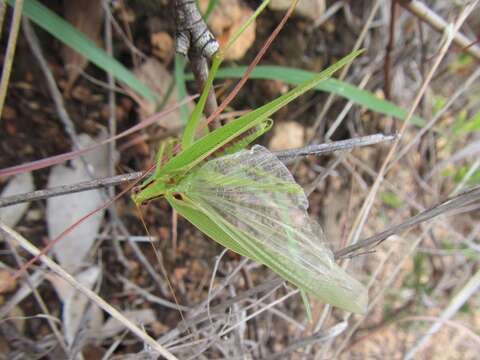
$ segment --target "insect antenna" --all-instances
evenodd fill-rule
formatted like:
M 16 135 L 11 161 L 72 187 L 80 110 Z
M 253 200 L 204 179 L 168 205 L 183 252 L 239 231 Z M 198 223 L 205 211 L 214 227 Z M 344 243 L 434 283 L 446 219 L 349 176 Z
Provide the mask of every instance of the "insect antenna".
M 185 318 L 182 310 L 181 310 L 179 302 L 167 272 L 164 266 L 163 257 L 161 250 L 157 247 L 159 246 L 158 241 L 154 241 L 144 219 L 142 212 L 138 204 L 136 204 L 137 213 L 139 217 L 147 235 L 150 239 L 150 243 L 157 259 L 157 263 L 158 263 L 161 271 L 167 283 L 169 290 L 172 295 L 178 311 L 180 315 L 183 322 L 186 323 L 186 319 Z M 187 331 L 190 332 L 190 328 L 187 328 Z

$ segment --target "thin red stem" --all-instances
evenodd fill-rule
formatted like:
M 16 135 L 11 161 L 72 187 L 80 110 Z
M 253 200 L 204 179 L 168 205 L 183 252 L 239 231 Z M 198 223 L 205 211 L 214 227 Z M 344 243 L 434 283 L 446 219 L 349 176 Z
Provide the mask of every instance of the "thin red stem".
M 253 70 L 257 65 L 264 55 L 293 12 L 296 2 L 294 2 L 290 7 L 285 15 L 279 24 L 266 41 L 254 59 L 248 67 L 244 75 L 232 91 L 224 100 L 220 105 L 208 118 L 199 130 L 204 128 L 223 111 L 238 93 L 248 79 Z M 66 229 L 41 250 L 41 252 L 26 263 L 17 271 L 12 275 L 11 282 L 23 275 L 32 264 L 39 259 L 39 257 L 48 253 L 56 243 L 58 243 L 61 239 L 72 231 L 76 227 L 94 214 L 108 207 L 114 202 L 129 191 L 140 181 L 155 168 L 156 164 L 152 164 L 148 170 L 138 179 L 114 197 L 96 209 L 83 216 Z M 19 171 L 19 168 L 33 165 L 30 163 L 14 167 L 0 170 L 0 177 L 12 174 L 6 171 L 15 169 L 16 173 L 28 170 Z M 178 144 L 173 150 L 175 153 L 179 151 L 180 147 Z M 116 136 L 116 140 L 120 136 L 126 136 L 125 132 Z M 29 170 L 37 169 L 42 167 L 30 167 Z M 0 290 L 9 285 L 5 284 L 4 286 L 0 286 Z M 132 128 L 126 131 L 130 133 L 134 131 Z M 71 153 L 59 155 L 59 157 L 72 154 Z M 92 149 L 83 149 L 81 150 L 85 152 Z M 78 156 L 78 151 L 72 153 L 77 153 L 76 156 Z M 54 165 L 49 163 L 47 166 Z M 113 141 L 113 138 L 108 140 Z
M 209 116 L 201 130 L 218 116 L 229 104 L 238 93 L 250 76 L 255 67 L 256 67 L 279 33 L 284 26 L 286 22 L 293 12 L 295 6 L 294 2 L 290 7 L 287 12 L 284 16 L 279 24 L 271 34 L 248 67 L 245 73 L 241 79 L 236 85 L 229 95 L 225 98 L 216 110 Z
M 8 281 L 6 281 L 4 285 L 0 285 L 0 292 L 9 286 L 9 283 L 17 279 L 26 273 L 27 269 L 43 255 L 46 255 L 53 247 L 56 244 L 64 237 L 72 231 L 80 224 L 87 219 L 99 211 L 107 208 L 115 201 L 131 190 L 134 186 L 144 178 L 154 169 L 156 164 L 152 164 L 144 173 L 140 178 L 136 180 L 131 184 L 119 193 L 114 197 L 106 202 L 102 205 L 83 216 L 72 224 L 67 228 L 60 234 L 46 245 L 39 253 L 27 262 L 19 269 L 14 273 Z
M 267 51 L 295 9 L 296 1 L 290 7 L 284 16 L 279 24 L 265 42 L 262 47 L 259 51 L 254 59 L 249 65 L 245 73 L 241 79 L 230 93 L 222 102 L 218 107 L 207 119 L 198 129 L 199 132 L 205 129 L 208 125 L 211 122 L 218 117 L 223 110 L 227 107 L 243 86 L 250 76 L 255 67 L 256 67 Z M 181 145 L 179 144 L 174 147 L 173 151 L 176 155 L 181 149 Z

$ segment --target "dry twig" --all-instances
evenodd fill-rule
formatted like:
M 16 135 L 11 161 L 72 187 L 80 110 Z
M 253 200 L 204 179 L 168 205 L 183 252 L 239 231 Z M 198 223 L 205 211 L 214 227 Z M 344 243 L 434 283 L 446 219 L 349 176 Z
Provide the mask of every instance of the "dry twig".
M 18 35 L 22 14 L 24 0 L 17 0 L 14 7 L 13 20 L 10 31 L 8 41 L 2 73 L 0 83 L 0 116 L 3 111 L 3 107 L 7 93 L 11 70 L 14 58 Z M 2 8 L 5 9 L 5 6 L 2 0 Z M 4 15 L 4 10 L 1 11 Z M 2 16 L 2 23 L 3 21 L 3 15 Z
M 170 360 L 176 360 L 177 358 L 158 343 L 141 329 L 133 323 L 120 312 L 109 304 L 94 292 L 77 281 L 76 279 L 48 257 L 44 255 L 40 255 L 40 260 L 59 276 L 67 282 L 73 287 L 89 298 L 105 311 L 120 322 L 140 339 L 150 346 L 160 354 Z M 40 250 L 35 247 L 31 243 L 16 232 L 0 222 L 0 233 L 16 242 L 25 250 L 35 256 L 41 254 Z
M 432 10 L 426 6 L 423 2 L 415 0 L 400 0 L 399 3 L 405 8 L 424 22 L 439 32 L 444 33 L 449 25 L 450 24 Z M 457 45 L 464 51 L 476 58 L 478 60 L 480 60 L 480 47 L 473 41 L 468 38 L 463 34 L 459 32 L 456 32 L 453 38 L 453 42 Z
M 198 91 L 201 92 L 206 85 L 209 71 L 208 66 L 208 60 L 219 50 L 219 45 L 217 41 L 206 25 L 197 7 L 196 2 L 185 0 L 173 0 L 175 22 L 176 26 L 176 51 L 181 54 L 188 57 L 192 66 L 192 71 L 196 80 Z M 214 113 L 218 106 L 213 88 L 209 92 L 205 106 L 204 112 L 207 117 Z M 219 120 L 212 121 L 212 128 L 219 128 L 221 124 Z
M 55 196 L 101 188 L 105 188 L 132 181 L 138 180 L 143 175 L 143 172 L 134 172 L 134 173 L 118 175 L 101 179 L 96 179 L 71 185 L 60 186 L 55 188 L 34 191 L 29 193 L 0 198 L 0 207 L 13 205 L 24 202 L 40 200 Z M 352 139 L 310 146 L 303 148 L 288 150 L 275 153 L 282 161 L 286 162 L 293 158 L 311 155 L 320 155 L 336 151 L 352 149 L 358 147 L 371 145 L 387 141 L 391 141 L 395 139 L 395 135 L 390 135 L 376 134 L 369 136 L 361 137 Z
M 405 221 L 371 237 L 359 241 L 355 244 L 344 248 L 334 253 L 337 259 L 349 256 L 361 249 L 363 251 L 371 249 L 378 245 L 392 235 L 398 234 L 416 225 L 427 221 L 433 218 L 449 212 L 460 212 L 474 208 L 480 207 L 480 185 L 458 195 L 452 197 L 412 217 Z

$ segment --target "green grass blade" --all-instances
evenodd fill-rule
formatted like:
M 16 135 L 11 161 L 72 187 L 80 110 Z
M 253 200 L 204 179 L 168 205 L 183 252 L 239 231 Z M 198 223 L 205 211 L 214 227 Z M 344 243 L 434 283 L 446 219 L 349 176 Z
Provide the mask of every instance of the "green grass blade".
M 207 8 L 203 17 L 205 21 L 206 23 L 215 9 L 219 2 L 219 0 L 209 0 L 209 2 Z
M 270 0 L 265 0 L 242 26 L 231 37 L 225 47 L 215 54 L 213 58 L 211 67 L 206 84 L 202 90 L 201 96 L 186 126 L 182 139 L 182 147 L 185 149 L 191 146 L 194 142 L 196 133 L 200 124 L 201 116 L 209 93 L 213 86 L 213 82 L 216 77 L 216 74 L 224 58 L 224 54 L 228 52 L 231 47 L 267 6 Z
M 194 166 L 206 158 L 220 147 L 226 144 L 239 135 L 250 129 L 268 118 L 274 113 L 287 104 L 334 74 L 335 72 L 361 54 L 364 50 L 359 50 L 351 53 L 321 72 L 312 77 L 307 81 L 267 104 L 258 108 L 230 123 L 212 132 L 198 140 L 191 146 L 183 151 L 171 160 L 163 169 L 164 173 L 179 171 L 186 171 Z
M 175 54 L 175 67 L 174 74 L 175 80 L 178 96 L 179 102 L 187 96 L 187 91 L 185 81 L 185 74 L 184 70 L 187 62 L 185 57 L 180 54 Z M 189 118 L 189 112 L 187 104 L 185 104 L 180 107 L 180 112 L 181 120 L 183 124 L 187 123 L 187 119 Z
M 215 75 L 222 61 L 222 58 L 216 54 L 213 59 L 210 71 L 205 85 L 203 89 L 199 100 L 196 105 L 186 126 L 182 138 L 182 147 L 185 149 L 191 146 L 194 142 L 196 133 L 199 127 L 202 114 L 204 108 L 210 91 L 213 87 L 213 82 L 215 78 Z
M 61 41 L 72 48 L 93 63 L 107 72 L 110 72 L 114 77 L 128 86 L 148 101 L 155 103 L 157 99 L 152 91 L 144 84 L 131 72 L 119 62 L 110 56 L 85 35 L 46 7 L 36 0 L 25 0 L 23 14 L 42 28 Z M 13 6 L 15 2 L 14 0 L 7 0 L 9 5 Z
M 475 113 L 473 117 L 468 120 L 463 119 L 458 119 L 455 123 L 455 124 L 453 128 L 453 132 L 455 135 L 472 133 L 480 131 L 480 112 Z
M 381 99 L 377 97 L 368 91 L 360 89 L 355 86 L 339 80 L 331 78 L 322 82 L 315 87 L 316 90 L 332 93 L 345 98 L 370 110 L 400 119 L 405 119 L 407 112 L 389 101 Z M 261 79 L 280 80 L 286 83 L 294 85 L 301 84 L 311 77 L 316 73 L 304 70 L 286 67 L 265 65 L 266 66 L 258 66 L 253 70 L 250 79 Z M 219 69 L 216 75 L 216 79 L 229 78 L 241 78 L 247 68 L 242 66 L 233 68 L 223 68 Z M 417 116 L 412 118 L 412 123 L 418 126 L 424 126 L 426 122 L 421 118 Z M 193 79 L 191 74 L 187 74 L 187 80 Z

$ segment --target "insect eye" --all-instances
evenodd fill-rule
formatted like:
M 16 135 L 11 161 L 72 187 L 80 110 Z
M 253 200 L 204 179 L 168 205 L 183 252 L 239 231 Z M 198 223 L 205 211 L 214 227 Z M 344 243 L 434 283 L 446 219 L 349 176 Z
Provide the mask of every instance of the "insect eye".
M 174 196 L 173 197 L 178 200 L 183 200 L 182 195 L 180 193 L 176 193 L 172 195 Z

